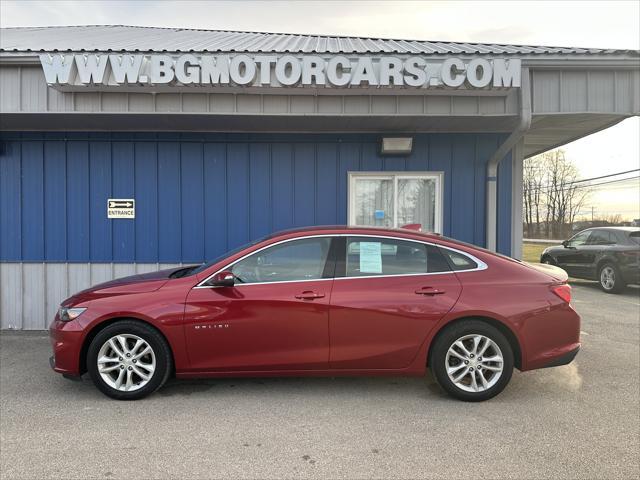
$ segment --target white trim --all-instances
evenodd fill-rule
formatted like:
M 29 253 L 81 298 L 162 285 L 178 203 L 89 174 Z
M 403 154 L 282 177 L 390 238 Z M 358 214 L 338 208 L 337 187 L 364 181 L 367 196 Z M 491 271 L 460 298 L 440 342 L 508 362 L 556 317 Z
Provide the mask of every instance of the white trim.
M 521 260 L 523 253 L 523 172 L 524 150 L 524 139 L 521 139 L 514 147 L 512 151 L 511 197 L 511 257 Z
M 475 271 L 480 271 L 488 269 L 488 265 L 484 262 L 473 255 L 458 249 L 431 242 L 418 240 L 399 236 L 391 236 L 371 234 L 360 234 L 355 233 L 321 234 L 309 235 L 285 239 L 262 247 L 254 251 L 248 253 L 219 269 L 193 287 L 194 289 L 203 288 L 223 288 L 208 285 L 204 285 L 207 281 L 217 274 L 230 268 L 237 263 L 254 254 L 266 249 L 280 244 L 302 239 L 328 237 L 356 237 L 377 238 L 406 241 L 428 245 L 453 251 L 465 256 L 473 260 L 477 264 L 477 268 L 461 270 L 453 270 L 446 272 L 429 272 L 394 275 L 385 275 L 337 277 L 302 280 L 295 280 L 268 282 L 242 283 L 234 285 L 234 287 L 256 285 L 288 283 L 296 283 L 320 281 L 349 279 L 372 278 L 398 277 L 432 275 L 451 274 Z
M 443 233 L 443 195 L 444 171 L 353 171 L 348 171 L 347 194 L 348 198 L 347 205 L 347 216 L 349 225 L 356 226 L 368 226 L 366 225 L 356 225 L 355 220 L 355 197 L 351 196 L 355 189 L 355 181 L 359 178 L 364 178 L 376 180 L 392 180 L 394 185 L 393 198 L 393 228 L 398 228 L 402 226 L 398 224 L 398 208 L 397 184 L 399 179 L 430 179 L 435 180 L 434 230 L 434 233 Z M 371 225 L 370 226 L 379 228 L 379 226 Z

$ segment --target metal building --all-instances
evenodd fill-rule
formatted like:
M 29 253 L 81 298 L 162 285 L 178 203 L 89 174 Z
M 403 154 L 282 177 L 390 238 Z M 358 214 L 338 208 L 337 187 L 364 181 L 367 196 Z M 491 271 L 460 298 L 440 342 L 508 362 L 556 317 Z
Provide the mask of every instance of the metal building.
M 521 254 L 522 159 L 603 129 L 640 112 L 640 55 L 638 51 L 481 44 L 116 26 L 12 28 L 0 30 L 0 327 L 7 329 L 45 329 L 62 298 L 90 285 L 117 277 L 178 264 L 201 262 L 272 231 L 312 224 L 370 224 L 396 226 L 411 223 L 517 257 Z

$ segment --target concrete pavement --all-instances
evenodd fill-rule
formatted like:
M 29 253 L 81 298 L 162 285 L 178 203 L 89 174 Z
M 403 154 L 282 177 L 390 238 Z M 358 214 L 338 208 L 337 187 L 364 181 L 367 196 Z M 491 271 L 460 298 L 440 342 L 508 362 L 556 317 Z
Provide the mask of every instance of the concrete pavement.
M 102 395 L 86 377 L 82 382 L 70 382 L 49 370 L 50 345 L 44 333 L 3 333 L 0 337 L 0 478 L 31 478 L 395 478 L 639 478 L 640 292 L 636 287 L 619 296 L 602 294 L 593 283 L 575 282 L 574 305 L 583 317 L 583 350 L 572 365 L 526 373 L 515 372 L 508 389 L 491 401 L 478 404 L 461 403 L 445 396 L 430 378 L 297 378 L 172 381 L 152 397 L 138 402 L 116 402 Z

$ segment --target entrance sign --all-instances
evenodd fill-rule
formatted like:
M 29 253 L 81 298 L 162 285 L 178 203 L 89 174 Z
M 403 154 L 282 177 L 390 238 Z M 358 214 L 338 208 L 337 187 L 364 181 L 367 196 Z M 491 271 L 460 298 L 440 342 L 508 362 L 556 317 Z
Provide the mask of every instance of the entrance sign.
M 135 219 L 135 199 L 108 199 L 107 204 L 107 218 L 112 219 Z
M 84 54 L 42 53 L 40 60 L 47 83 L 52 86 L 67 87 L 137 87 L 168 86 L 202 87 L 207 86 L 300 87 L 344 88 L 383 87 L 473 89 L 504 88 L 519 88 L 521 83 L 521 60 L 513 58 L 451 58 L 435 59 L 420 57 L 363 56 L 349 57 L 338 55 L 323 57 L 308 55 L 297 56 L 289 55 L 200 55 L 188 54 L 180 55 L 123 53 L 119 54 L 94 53 Z

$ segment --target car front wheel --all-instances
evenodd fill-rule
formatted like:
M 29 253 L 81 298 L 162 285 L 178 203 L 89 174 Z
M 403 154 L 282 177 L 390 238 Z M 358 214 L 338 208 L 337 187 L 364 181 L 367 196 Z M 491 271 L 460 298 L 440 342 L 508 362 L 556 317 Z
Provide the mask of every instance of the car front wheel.
M 109 397 L 120 400 L 135 400 L 153 393 L 165 383 L 171 370 L 172 360 L 169 348 L 161 334 L 147 324 L 131 320 L 123 320 L 110 325 L 98 333 L 89 346 L 87 357 L 87 368 L 95 385 Z
M 463 401 L 482 401 L 492 398 L 503 390 L 509 382 L 513 371 L 514 361 L 511 346 L 503 334 L 497 329 L 489 324 L 479 320 L 465 320 L 456 323 L 449 327 L 438 336 L 433 347 L 430 362 L 430 367 L 436 380 L 447 393 Z
M 607 263 L 600 267 L 598 276 L 601 289 L 607 293 L 618 293 L 622 291 L 626 285 L 619 270 L 615 264 Z

